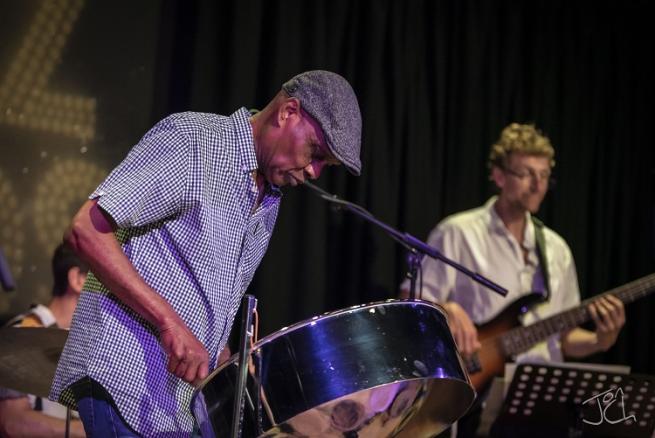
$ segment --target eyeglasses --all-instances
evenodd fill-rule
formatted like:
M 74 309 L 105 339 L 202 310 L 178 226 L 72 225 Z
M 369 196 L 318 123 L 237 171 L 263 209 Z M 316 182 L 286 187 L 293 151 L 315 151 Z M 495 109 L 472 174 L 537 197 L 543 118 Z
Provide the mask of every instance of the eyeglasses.
M 554 180 L 551 175 L 550 171 L 546 171 L 537 172 L 532 169 L 514 170 L 507 168 L 502 168 L 503 172 L 511 175 L 523 181 L 529 178 L 533 181 L 547 182 L 550 184 L 554 184 Z

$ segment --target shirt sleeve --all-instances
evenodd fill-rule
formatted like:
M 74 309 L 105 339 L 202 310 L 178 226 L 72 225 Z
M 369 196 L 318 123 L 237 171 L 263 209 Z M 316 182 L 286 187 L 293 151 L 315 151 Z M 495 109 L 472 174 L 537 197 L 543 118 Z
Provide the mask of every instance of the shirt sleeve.
M 571 251 L 567 246 L 566 250 L 565 265 L 563 268 L 563 277 L 561 286 L 564 288 L 563 300 L 563 310 L 569 309 L 578 306 L 581 302 L 580 297 L 580 293 L 576 267 Z
M 581 300 L 576 267 L 572 253 L 568 245 L 563 238 L 550 230 L 546 229 L 547 234 L 546 245 L 548 256 L 548 262 L 550 270 L 550 280 L 552 291 L 558 297 L 556 302 L 559 302 L 559 308 L 554 307 L 553 312 L 560 312 L 578 306 Z
M 113 170 L 105 181 L 95 190 L 90 199 L 98 198 L 98 205 L 111 216 L 118 226 L 122 228 L 141 226 L 163 220 L 176 214 L 180 210 L 188 176 L 189 158 L 189 136 L 168 117 L 152 128 L 130 152 L 124 160 Z

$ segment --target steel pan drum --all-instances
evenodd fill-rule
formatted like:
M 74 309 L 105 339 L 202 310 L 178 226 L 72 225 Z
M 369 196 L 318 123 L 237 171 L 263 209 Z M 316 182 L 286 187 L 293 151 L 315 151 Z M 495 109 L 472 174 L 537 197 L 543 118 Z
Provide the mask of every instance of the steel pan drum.
M 243 437 L 342 437 L 347 436 L 368 437 L 403 436 L 407 430 L 411 437 L 432 436 L 442 431 L 464 414 L 471 405 L 475 395 L 447 324 L 445 312 L 434 304 L 419 300 L 390 300 L 384 302 L 362 305 L 318 316 L 273 333 L 256 343 L 250 359 L 243 424 Z M 212 373 L 197 389 L 192 400 L 192 410 L 204 437 L 230 436 L 239 360 L 236 355 Z

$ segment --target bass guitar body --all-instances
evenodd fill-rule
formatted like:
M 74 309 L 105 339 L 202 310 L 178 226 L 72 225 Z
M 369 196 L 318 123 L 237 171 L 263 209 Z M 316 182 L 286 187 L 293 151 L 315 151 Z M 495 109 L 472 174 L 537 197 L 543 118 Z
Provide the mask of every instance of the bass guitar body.
M 533 294 L 520 298 L 506 308 L 497 316 L 488 322 L 477 326 L 478 332 L 478 338 L 481 344 L 481 349 L 470 359 L 466 363 L 470 379 L 478 394 L 485 390 L 493 378 L 503 373 L 505 363 L 509 360 L 502 342 L 502 335 L 511 330 L 521 325 L 520 316 L 542 300 L 541 295 Z

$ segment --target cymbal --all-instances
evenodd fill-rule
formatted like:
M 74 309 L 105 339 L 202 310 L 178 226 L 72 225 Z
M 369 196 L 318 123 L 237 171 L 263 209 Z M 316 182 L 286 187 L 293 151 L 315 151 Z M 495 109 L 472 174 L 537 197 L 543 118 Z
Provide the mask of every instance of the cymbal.
M 0 328 L 0 386 L 22 392 L 44 397 L 49 394 L 51 385 L 59 358 L 63 350 L 68 334 L 67 330 L 55 328 L 11 328 Z

